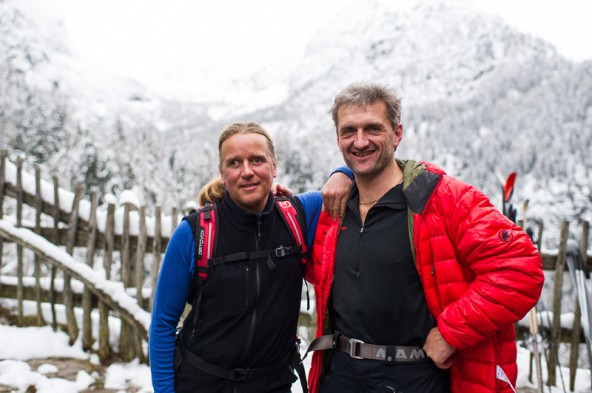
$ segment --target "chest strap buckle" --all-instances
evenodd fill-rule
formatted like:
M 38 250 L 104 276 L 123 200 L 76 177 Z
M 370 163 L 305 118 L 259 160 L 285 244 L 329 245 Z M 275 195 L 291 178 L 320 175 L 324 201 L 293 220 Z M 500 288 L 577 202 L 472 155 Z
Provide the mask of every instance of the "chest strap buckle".
M 283 246 L 281 246 L 275 249 L 275 256 L 279 258 L 285 257 L 287 254 L 287 248 Z

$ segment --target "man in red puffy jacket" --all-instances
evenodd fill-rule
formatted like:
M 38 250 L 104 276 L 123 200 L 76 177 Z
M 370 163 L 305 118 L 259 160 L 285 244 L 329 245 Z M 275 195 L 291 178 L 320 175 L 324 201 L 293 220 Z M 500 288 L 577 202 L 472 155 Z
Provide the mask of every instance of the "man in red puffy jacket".
M 538 301 L 544 280 L 541 259 L 529 237 L 495 208 L 481 191 L 446 174 L 433 164 L 395 159 L 395 152 L 403 137 L 403 127 L 400 122 L 400 100 L 391 88 L 375 84 L 353 84 L 336 96 L 332 112 L 339 146 L 346 163 L 354 172 L 355 180 L 344 217 L 335 221 L 323 212 L 317 229 L 313 253 L 318 332 L 317 348 L 333 348 L 329 351 L 314 353 L 309 381 L 311 392 L 352 392 L 459 393 L 512 392 L 517 375 L 515 334 L 513 324 L 522 318 Z

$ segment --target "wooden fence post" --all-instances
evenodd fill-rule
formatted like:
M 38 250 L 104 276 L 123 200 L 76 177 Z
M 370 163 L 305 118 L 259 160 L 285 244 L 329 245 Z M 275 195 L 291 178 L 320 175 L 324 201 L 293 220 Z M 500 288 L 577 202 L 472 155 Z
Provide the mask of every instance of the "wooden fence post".
M 82 321 L 82 346 L 83 350 L 87 351 L 91 349 L 93 343 L 92 328 L 92 320 L 91 316 L 92 306 L 92 295 L 90 290 L 85 286 L 82 299 L 83 316 Z M 91 192 L 91 199 L 90 214 L 88 228 L 88 234 L 86 258 L 86 264 L 92 268 L 93 268 L 97 233 L 97 215 L 96 213 L 98 201 L 98 196 L 96 192 Z
M 173 207 L 171 215 L 171 228 L 170 233 L 172 234 L 178 224 L 178 209 L 175 207 Z
M 581 335 L 581 310 L 578 299 L 578 295 L 576 292 L 574 310 L 574 322 L 572 330 L 571 349 L 569 362 L 570 372 L 570 390 L 574 392 L 575 386 L 575 380 L 577 369 L 577 363 L 579 356 L 579 347 Z M 587 268 L 587 255 L 589 231 L 589 221 L 581 220 L 582 228 L 582 233 L 580 241 L 580 253 L 583 259 L 584 264 Z M 586 346 L 588 353 L 588 359 L 592 358 L 592 354 L 590 352 L 590 348 Z M 589 332 L 584 333 L 588 334 Z
M 60 244 L 60 233 L 59 231 L 60 215 L 59 181 L 58 177 L 54 175 L 52 178 L 53 182 L 53 186 L 54 202 L 52 211 L 53 223 L 53 242 L 56 246 Z M 52 319 L 52 327 L 55 332 L 57 329 L 57 317 L 55 307 L 56 300 L 55 281 L 57 272 L 57 268 L 52 264 L 50 278 L 50 291 L 49 295 Z
M 142 293 L 144 277 L 144 258 L 145 254 L 147 237 L 146 218 L 146 206 L 141 206 L 139 213 L 139 232 L 137 238 L 137 244 L 135 256 L 134 277 L 136 292 L 136 296 L 137 302 L 140 307 L 143 307 L 143 295 Z M 134 334 L 135 348 L 135 352 L 139 357 L 141 362 L 145 362 L 146 360 L 143 353 L 141 339 L 138 334 Z
M 125 288 L 131 287 L 130 250 L 130 217 L 130 204 L 124 204 L 122 241 L 121 244 L 121 279 Z M 120 355 L 123 361 L 128 362 L 134 359 L 133 339 L 133 335 L 128 324 L 123 320 L 121 321 L 120 342 Z
M 41 233 L 42 198 L 41 183 L 41 169 L 39 165 L 35 165 L 35 187 L 36 191 L 35 200 L 35 228 L 37 234 Z M 40 270 L 41 260 L 39 255 L 35 254 L 34 259 L 35 292 L 35 296 L 37 311 L 37 325 L 40 326 L 44 325 L 42 310 L 40 275 Z
M 23 305 L 24 297 L 23 268 L 24 270 L 23 261 L 23 247 L 17 244 L 17 291 L 16 295 L 18 304 L 18 313 L 17 320 L 19 326 L 22 326 L 24 322 L 24 312 Z M 17 172 L 16 187 L 17 200 L 16 217 L 16 226 L 21 228 L 22 222 L 23 194 L 22 173 L 23 159 L 19 156 L 16 161 Z
M 143 293 L 142 295 L 144 272 L 144 260 L 146 249 L 147 234 L 146 221 L 146 206 L 141 206 L 139 213 L 139 231 L 137 241 L 137 245 L 135 258 L 134 279 L 137 295 L 137 299 L 138 305 L 143 306 Z
M 71 286 L 71 276 L 67 273 L 63 271 L 63 299 L 66 312 L 67 323 L 70 345 L 73 345 L 77 338 L 79 333 L 78 325 L 74 310 L 73 294 Z M 75 194 L 70 217 L 68 230 L 66 250 L 68 254 L 73 255 L 76 242 L 76 234 L 78 227 L 78 213 L 79 205 L 83 192 L 82 186 L 77 186 L 75 190 Z
M 554 276 L 554 289 L 552 310 L 553 312 L 553 318 L 551 330 L 552 334 L 548 361 L 548 386 L 556 386 L 556 368 L 559 364 L 558 353 L 558 348 L 561 338 L 561 327 L 560 323 L 561 311 L 561 300 L 564 270 L 566 259 L 566 248 L 569 230 L 569 222 L 563 221 L 561 224 L 560 241 Z
M 103 264 L 106 279 L 111 279 L 111 271 L 112 259 L 114 248 L 114 227 L 115 205 L 109 204 L 108 206 L 104 237 L 105 237 L 104 248 Z M 104 302 L 100 301 L 99 304 L 99 357 L 102 363 L 104 363 L 111 357 L 111 350 L 109 342 L 110 333 L 108 320 L 109 318 L 109 310 L 107 306 Z
M 162 244 L 161 240 L 162 234 L 162 226 L 161 207 L 156 205 L 155 209 L 155 213 L 153 245 L 153 256 L 151 272 L 151 294 L 150 298 L 149 311 L 152 311 L 153 302 L 160 265 L 162 248 Z
M 6 168 L 6 164 L 7 150 L 3 149 L 0 152 L 0 219 L 4 218 L 3 217 L 3 205 L 5 189 L 5 184 L 6 174 L 5 176 Z M 1 275 L 3 264 L 3 243 L 4 243 L 2 238 L 0 238 L 0 279 Z M 2 285 L 0 280 L 0 290 Z

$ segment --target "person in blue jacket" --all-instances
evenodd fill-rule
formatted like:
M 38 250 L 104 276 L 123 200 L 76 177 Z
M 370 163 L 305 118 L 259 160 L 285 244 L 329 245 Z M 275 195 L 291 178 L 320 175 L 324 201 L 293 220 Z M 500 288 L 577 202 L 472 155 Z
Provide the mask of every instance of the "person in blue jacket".
M 293 235 L 277 205 L 271 189 L 277 166 L 273 143 L 266 131 L 256 123 L 233 123 L 224 130 L 219 139 L 219 180 L 212 181 L 200 194 L 201 202 L 216 202 L 216 244 L 214 257 L 219 263 L 209 269 L 207 277 L 201 286 L 197 285 L 196 250 L 194 236 L 188 220 L 182 221 L 173 234 L 168 245 L 156 287 L 150 330 L 149 351 L 153 386 L 156 393 L 182 392 L 275 393 L 290 392 L 294 380 L 294 356 L 299 356 L 295 345 L 304 270 L 300 253 L 273 253 L 279 246 L 288 249 L 297 246 Z M 322 204 L 320 191 L 288 197 L 296 209 L 301 227 L 310 250 Z M 338 169 L 349 176 L 331 176 L 334 183 L 335 207 L 339 207 L 349 193 L 352 174 L 345 166 Z M 188 314 L 178 335 L 177 327 L 187 302 L 195 305 Z

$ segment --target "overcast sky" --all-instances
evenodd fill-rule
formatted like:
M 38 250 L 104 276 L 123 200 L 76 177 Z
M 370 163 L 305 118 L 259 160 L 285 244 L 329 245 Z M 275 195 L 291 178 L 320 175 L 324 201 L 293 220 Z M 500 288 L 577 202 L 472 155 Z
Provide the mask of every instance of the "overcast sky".
M 197 65 L 222 77 L 238 77 L 253 70 L 265 68 L 270 76 L 286 74 L 302 58 L 307 43 L 319 28 L 330 21 L 338 8 L 354 3 L 356 0 L 307 0 L 289 1 L 267 0 L 219 0 L 215 1 L 175 0 L 19 0 L 14 2 L 24 5 L 38 15 L 60 15 L 70 36 L 72 48 L 80 56 L 107 70 L 130 76 L 153 85 L 169 83 L 179 75 L 183 75 L 191 86 L 191 76 Z M 520 30 L 543 38 L 556 46 L 561 54 L 576 61 L 592 58 L 592 46 L 588 37 L 592 37 L 592 0 L 463 0 L 498 15 Z M 418 0 L 399 0 L 392 3 L 401 8 L 411 7 Z

